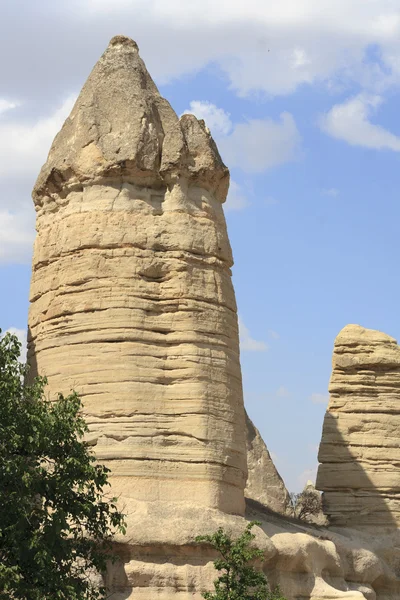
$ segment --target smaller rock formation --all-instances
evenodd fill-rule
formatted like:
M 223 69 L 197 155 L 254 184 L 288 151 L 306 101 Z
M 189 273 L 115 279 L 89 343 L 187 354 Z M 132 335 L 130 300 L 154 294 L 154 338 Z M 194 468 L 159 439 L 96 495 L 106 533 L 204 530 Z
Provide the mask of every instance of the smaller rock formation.
M 317 480 L 317 488 L 323 491 L 324 509 L 333 525 L 372 529 L 377 532 L 377 527 L 398 528 L 400 520 L 400 481 L 399 472 L 400 444 L 399 440 L 400 422 L 400 349 L 395 339 L 383 333 L 354 325 L 348 325 L 340 333 L 335 341 L 333 357 L 333 370 L 329 388 L 330 400 L 324 423 L 319 455 L 320 464 Z
M 268 450 L 258 430 L 254 425 L 246 412 L 246 434 L 248 477 L 245 492 L 245 496 L 260 503 L 274 511 L 283 515 L 292 515 L 293 511 L 291 505 L 289 494 L 282 479 L 275 466 Z

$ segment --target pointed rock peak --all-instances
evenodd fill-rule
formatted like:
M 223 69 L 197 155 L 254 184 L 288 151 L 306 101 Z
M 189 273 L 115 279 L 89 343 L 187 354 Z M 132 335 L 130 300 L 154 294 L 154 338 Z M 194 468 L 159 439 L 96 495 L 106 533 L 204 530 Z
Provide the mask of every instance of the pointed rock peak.
M 137 51 L 139 51 L 138 45 L 135 41 L 128 37 L 123 35 L 116 35 L 110 40 L 108 48 L 118 47 L 122 47 L 131 48 Z
M 136 42 L 126 36 L 118 35 L 112 38 L 107 48 L 91 72 L 70 114 L 53 143 L 46 163 L 40 173 L 33 192 L 34 201 L 38 205 L 43 204 L 43 198 L 54 195 L 66 195 L 69 189 L 80 185 L 112 179 L 152 187 L 170 185 L 183 177 L 195 184 L 211 190 L 220 201 L 224 201 L 228 190 L 229 174 L 206 127 L 193 116 L 180 120 L 168 102 L 161 97 L 139 54 Z
M 304 490 L 311 491 L 316 491 L 314 492 L 318 493 L 313 482 L 314 481 L 308 480 L 307 481 L 304 487 Z

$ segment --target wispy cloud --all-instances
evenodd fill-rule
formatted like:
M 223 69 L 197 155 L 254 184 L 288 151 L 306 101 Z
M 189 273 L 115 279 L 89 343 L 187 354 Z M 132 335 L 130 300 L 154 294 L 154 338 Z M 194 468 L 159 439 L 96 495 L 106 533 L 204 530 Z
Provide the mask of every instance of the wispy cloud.
M 336 188 L 323 188 L 321 191 L 322 194 L 326 196 L 333 197 L 337 197 L 340 193 L 340 191 Z
M 311 402 L 315 404 L 328 404 L 329 402 L 329 394 L 313 393 L 310 398 Z
M 210 130 L 213 136 L 228 135 L 232 128 L 232 124 L 229 113 L 228 113 L 223 109 L 210 102 L 194 100 L 190 102 L 190 107 L 183 114 L 194 114 L 199 119 L 203 119 Z
M 301 137 L 293 117 L 290 113 L 285 112 L 280 115 L 279 120 L 267 119 L 250 119 L 246 122 L 235 124 L 233 130 L 229 135 L 218 140 L 222 157 L 229 167 L 236 167 L 250 173 L 259 173 L 297 159 L 299 155 L 301 143 Z
M 270 329 L 269 331 L 268 329 L 268 334 L 271 338 L 276 340 L 280 339 L 280 334 L 275 331 Z
M 278 204 L 279 204 L 279 200 L 271 196 L 267 196 L 264 201 L 266 205 L 270 206 L 274 206 Z
M 217 64 L 227 78 L 231 88 L 243 97 L 258 91 L 271 95 L 292 93 L 301 85 L 324 84 L 332 87 L 339 80 L 348 88 L 356 83 L 374 90 L 397 84 L 400 78 L 399 58 L 400 54 L 400 18 L 396 0 L 382 0 L 376 1 L 350 0 L 283 0 L 279 3 L 262 0 L 219 2 L 211 0 L 191 0 L 183 13 L 181 0 L 147 0 L 145 12 L 142 0 L 89 0 L 70 0 L 81 9 L 76 11 L 82 21 L 92 23 L 91 39 L 105 28 L 111 12 L 114 29 L 131 21 L 133 15 L 139 15 L 141 39 L 152 52 L 151 57 L 161 76 L 168 81 L 175 77 L 210 64 Z M 157 38 L 167 49 L 163 54 L 163 60 L 159 61 L 159 47 L 151 41 Z M 371 46 L 378 46 L 378 56 L 366 58 L 366 53 Z M 79 18 L 70 25 L 79 25 Z
M 34 226 L 35 220 L 33 207 L 29 206 L 24 209 L 12 212 L 0 210 L 0 263 L 28 263 L 31 259 L 35 230 Z
M 313 485 L 315 485 L 317 474 L 318 467 L 316 464 L 316 466 L 305 469 L 298 477 L 298 483 L 301 489 L 303 489 L 306 485 L 308 481 L 311 481 Z
M 268 451 L 270 452 L 270 456 L 272 460 L 274 465 L 277 466 L 277 465 L 280 461 L 279 455 L 272 451 Z
M 240 211 L 248 207 L 250 203 L 243 189 L 243 187 L 233 180 L 231 180 L 227 199 L 224 206 L 225 211 Z
M 353 146 L 359 146 L 371 149 L 381 150 L 386 149 L 398 152 L 400 151 L 400 137 L 380 126 L 372 123 L 370 119 L 376 111 L 383 101 L 383 97 L 377 95 L 371 96 L 361 94 L 352 98 L 341 104 L 336 105 L 326 114 L 320 118 L 320 126 L 323 131 L 329 135 L 337 139 L 342 140 Z
M 75 96 L 69 96 L 58 109 L 51 114 L 28 123 L 8 119 L 0 121 L 0 178 L 5 176 L 10 177 L 21 173 L 25 176 L 29 174 L 36 175 L 45 161 L 53 139 L 71 110 L 75 100 Z
M 251 335 L 249 329 L 245 325 L 239 316 L 239 326 L 240 344 L 241 350 L 245 351 L 258 352 L 264 352 L 268 350 L 268 346 L 265 342 L 254 339 Z
M 75 98 L 71 96 L 56 110 L 50 115 L 38 118 L 29 122 L 15 120 L 13 113 L 10 109 L 18 105 L 18 102 L 11 103 L 0 100 L 0 112 L 2 106 L 5 112 L 3 117 L 0 121 L 0 263 L 30 263 L 34 234 L 35 215 L 31 198 L 31 188 L 42 164 L 45 160 L 53 140 L 72 108 Z
M 203 119 L 210 130 L 217 143 L 223 159 L 230 168 L 236 168 L 249 173 L 261 173 L 290 161 L 296 160 L 300 156 L 301 137 L 293 117 L 290 113 L 283 112 L 277 120 L 269 119 L 252 119 L 239 123 L 232 123 L 230 116 L 226 111 L 207 101 L 195 101 L 190 102 L 190 108 L 183 112 L 193 114 L 199 119 Z M 237 211 L 242 210 L 250 205 L 247 195 L 236 181 L 232 181 L 225 209 L 229 211 Z M 265 199 L 265 204 L 274 205 L 278 203 L 276 199 L 270 196 Z
M 11 102 L 5 99 L 1 98 L 0 99 L 0 116 L 3 112 L 4 113 L 9 110 L 16 108 L 19 104 L 18 102 Z
M 235 167 L 247 172 L 259 173 L 293 160 L 298 157 L 301 143 L 301 137 L 293 117 L 289 112 L 282 113 L 278 120 L 268 119 L 250 119 L 245 122 L 232 124 L 229 113 L 209 102 L 191 101 L 189 110 L 184 111 L 192 113 L 199 119 L 203 119 L 216 139 L 223 158 L 230 168 Z
M 308 444 L 307 447 L 308 451 L 313 454 L 316 455 L 318 454 L 319 450 L 319 444 Z
M 276 394 L 277 397 L 282 398 L 286 398 L 290 397 L 290 393 L 288 389 L 284 386 L 280 386 L 277 391 Z

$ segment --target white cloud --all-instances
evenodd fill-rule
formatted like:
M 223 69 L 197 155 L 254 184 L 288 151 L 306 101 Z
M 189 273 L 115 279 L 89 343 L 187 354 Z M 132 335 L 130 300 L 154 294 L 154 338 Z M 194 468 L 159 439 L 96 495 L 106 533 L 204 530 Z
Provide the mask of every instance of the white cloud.
M 53 140 L 72 108 L 75 98 L 71 96 L 55 111 L 47 117 L 38 118 L 32 122 L 22 122 L 14 120 L 8 117 L 0 121 L 0 263 L 29 263 L 31 258 L 34 235 L 35 214 L 31 197 L 31 188 L 42 164 L 45 160 Z
M 18 174 L 38 174 L 40 168 L 45 161 L 53 140 L 72 108 L 76 97 L 69 96 L 65 101 L 53 114 L 38 119 L 31 123 L 26 123 L 10 120 L 0 121 L 0 178 L 5 176 L 9 177 Z
M 192 101 L 184 114 L 190 113 L 205 121 L 217 143 L 223 159 L 229 168 L 236 167 L 248 172 L 261 172 L 296 159 L 299 153 L 301 138 L 294 119 L 290 113 L 285 112 L 281 114 L 279 120 L 267 119 L 251 119 L 245 122 L 233 124 L 228 113 L 210 102 L 204 101 Z M 239 204 L 243 205 L 243 198 Z
M 278 204 L 279 204 L 279 200 L 271 196 L 267 196 L 269 197 L 265 198 L 265 204 L 269 206 L 274 206 Z
M 321 193 L 326 196 L 335 197 L 337 197 L 340 193 L 340 191 L 338 189 L 334 188 L 325 188 L 321 190 Z
M 158 63 L 159 74 L 167 80 L 194 69 L 199 69 L 210 63 L 216 63 L 224 72 L 234 89 L 242 96 L 260 90 L 273 94 L 288 94 L 301 85 L 323 82 L 329 85 L 335 78 L 347 83 L 360 82 L 374 88 L 390 85 L 400 79 L 400 21 L 398 0 L 388 0 L 282 0 L 278 3 L 271 0 L 191 0 L 182 12 L 182 0 L 113 0 L 86 0 L 79 2 L 79 15 L 96 30 L 109 19 L 115 29 L 123 25 L 127 33 L 136 33 L 125 28 L 134 14 L 136 29 L 140 36 L 139 44 L 148 48 L 153 44 L 154 64 Z M 366 55 L 372 46 L 378 47 L 380 56 L 366 60 Z M 164 46 L 163 61 L 159 61 L 159 44 L 154 45 L 155 38 Z
M 9 333 L 14 335 L 17 337 L 21 344 L 21 353 L 20 357 L 22 363 L 26 361 L 27 347 L 27 333 L 26 329 L 20 329 L 13 327 L 11 327 L 5 331 L 2 335 L 2 338 L 5 334 Z
M 317 456 L 319 451 L 319 444 L 308 444 L 307 447 L 308 451 Z
M 239 316 L 239 324 L 240 346 L 241 350 L 246 351 L 263 352 L 268 350 L 268 345 L 264 342 L 255 340 L 251 335 L 249 329 L 245 325 Z
M 232 124 L 229 113 L 207 101 L 192 101 L 189 109 L 182 114 L 193 114 L 199 119 L 204 119 L 217 143 L 223 159 L 229 168 L 236 167 L 248 172 L 262 172 L 291 160 L 295 160 L 299 153 L 301 138 L 292 115 L 288 113 L 282 113 L 279 120 L 267 119 L 249 120 L 243 123 Z M 225 211 L 239 211 L 251 205 L 241 186 L 236 181 L 231 181 L 228 197 L 225 206 Z M 269 205 L 277 204 L 277 200 L 269 196 L 265 201 Z
M 268 330 L 268 335 L 273 339 L 278 340 L 280 337 L 279 333 L 273 330 Z
M 235 181 L 231 180 L 227 199 L 224 205 L 225 212 L 235 211 L 239 211 L 245 208 L 250 205 L 250 203 L 247 198 L 241 186 Z
M 27 206 L 25 210 L 21 210 L 13 213 L 7 210 L 4 211 L 0 210 L 0 264 L 5 263 L 28 263 L 31 258 L 35 231 L 34 226 L 35 220 L 33 206 Z
M 284 386 L 280 386 L 277 391 L 276 394 L 277 397 L 282 398 L 286 398 L 290 397 L 290 393 L 288 389 Z
M 15 102 L 11 102 L 4 99 L 0 98 L 0 116 L 2 113 L 17 107 L 18 105 L 19 104 Z
M 311 60 L 308 57 L 306 51 L 302 48 L 295 48 L 293 51 L 292 56 L 291 67 L 295 69 L 297 69 L 305 66 L 311 64 Z
M 194 114 L 199 119 L 203 119 L 214 137 L 221 135 L 226 135 L 232 130 L 232 123 L 230 119 L 230 115 L 221 108 L 219 108 L 215 105 L 207 101 L 197 101 L 195 100 L 190 102 L 190 108 L 183 113 L 186 114 Z
M 328 404 L 329 402 L 329 394 L 313 393 L 310 398 L 311 402 L 315 404 Z
M 280 461 L 279 457 L 275 452 L 271 451 L 269 452 L 270 456 L 273 462 L 274 466 L 276 466 Z
M 299 153 L 301 138 L 293 117 L 290 113 L 285 112 L 280 115 L 280 120 L 276 121 L 272 119 L 253 119 L 243 123 L 236 124 L 231 134 L 218 140 L 218 144 L 223 158 L 229 167 L 238 167 L 247 172 L 258 173 L 296 159 Z
M 372 149 L 389 149 L 398 152 L 400 151 L 400 136 L 395 135 L 381 126 L 371 123 L 370 118 L 383 101 L 382 97 L 377 95 L 371 96 L 361 94 L 348 100 L 342 104 L 337 104 L 326 114 L 320 118 L 320 126 L 323 131 L 333 137 L 344 141 L 355 146 L 360 146 Z

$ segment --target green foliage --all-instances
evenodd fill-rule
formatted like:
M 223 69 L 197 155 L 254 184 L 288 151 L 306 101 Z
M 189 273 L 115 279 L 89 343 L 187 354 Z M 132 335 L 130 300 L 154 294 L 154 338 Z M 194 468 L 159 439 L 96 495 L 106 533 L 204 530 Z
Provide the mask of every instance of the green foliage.
M 322 502 L 321 495 L 315 490 L 309 490 L 305 489 L 302 493 L 291 493 L 290 498 L 295 515 L 298 519 L 312 522 L 312 517 L 319 515 L 322 511 Z
M 213 535 L 200 536 L 196 537 L 196 542 L 206 542 L 212 545 L 222 556 L 213 562 L 216 569 L 222 573 L 214 583 L 214 593 L 210 592 L 203 593 L 203 597 L 207 600 L 285 600 L 278 588 L 271 590 L 266 577 L 264 573 L 256 569 L 252 563 L 258 559 L 262 559 L 264 555 L 262 550 L 250 545 L 256 536 L 250 531 L 254 525 L 261 525 L 255 521 L 249 523 L 244 531 L 238 539 L 234 540 L 220 527 Z
M 112 500 L 107 503 L 102 490 L 107 485 L 108 469 L 95 463 L 95 458 L 81 438 L 88 428 L 80 415 L 81 405 L 79 397 L 74 393 L 67 397 L 59 396 L 58 401 L 51 403 L 44 396 L 46 380 L 39 377 L 30 385 L 25 383 L 26 367 L 19 363 L 20 345 L 15 336 L 7 334 L 0 341 L 0 600 L 92 600 L 104 597 L 104 590 L 97 587 L 89 574 L 104 571 L 110 555 L 110 539 L 116 531 L 124 532 L 124 519 Z

